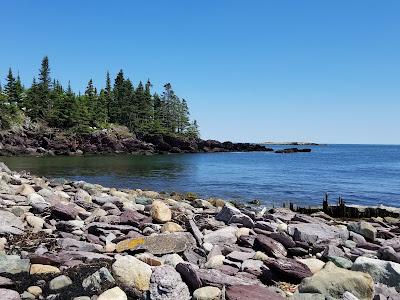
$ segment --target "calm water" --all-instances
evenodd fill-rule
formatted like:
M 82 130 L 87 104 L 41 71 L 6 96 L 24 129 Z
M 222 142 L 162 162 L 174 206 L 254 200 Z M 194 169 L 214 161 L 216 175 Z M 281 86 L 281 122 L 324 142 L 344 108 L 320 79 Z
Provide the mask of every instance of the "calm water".
M 400 206 L 400 146 L 364 145 L 330 145 L 311 148 L 314 152 L 293 154 L 257 153 L 178 154 L 151 156 L 100 156 L 78 157 L 54 157 L 38 158 L 28 157 L 0 158 L 13 170 L 26 170 L 32 173 L 49 177 L 63 177 L 122 188 L 138 188 L 162 191 L 195 192 L 204 197 L 213 196 L 246 201 L 258 198 L 268 204 L 273 203 L 281 205 L 282 201 L 290 201 L 300 204 L 320 204 L 325 191 L 329 193 L 333 202 L 340 195 L 349 203 L 367 204 L 371 205 L 380 204 Z

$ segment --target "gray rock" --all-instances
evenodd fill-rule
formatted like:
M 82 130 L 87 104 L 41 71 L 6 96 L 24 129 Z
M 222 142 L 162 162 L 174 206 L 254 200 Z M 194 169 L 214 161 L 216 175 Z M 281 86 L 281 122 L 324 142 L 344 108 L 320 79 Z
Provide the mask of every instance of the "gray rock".
M 241 266 L 240 270 L 254 275 L 258 277 L 262 275 L 264 266 L 264 263 L 262 262 L 263 261 L 250 259 L 245 261 L 241 264 Z
M 190 300 L 191 298 L 189 290 L 186 284 L 182 280 L 179 274 L 175 269 L 170 266 L 161 266 L 155 268 L 150 280 L 150 298 L 153 300 L 170 300 L 177 299 L 186 300 Z
M 351 293 L 347 291 L 342 295 L 342 300 L 359 300 L 359 298 L 355 296 Z
M 21 219 L 17 217 L 12 213 L 4 210 L 0 210 L 0 232 L 3 233 L 17 234 L 19 235 L 23 234 L 24 226 L 24 225 Z
M 326 258 L 333 257 L 344 257 L 345 254 L 342 249 L 338 248 L 337 246 L 331 245 L 327 245 L 324 250 L 322 254 L 322 257 Z
M 224 223 L 229 224 L 230 219 L 235 215 L 240 215 L 242 214 L 240 210 L 233 206 L 233 205 L 226 203 L 223 207 L 221 211 L 215 216 L 215 219 L 219 221 L 223 221 Z
M 240 262 L 244 262 L 245 261 L 253 258 L 255 254 L 255 252 L 246 252 L 234 251 L 230 253 L 226 256 L 229 260 Z
M 235 276 L 231 276 L 221 272 L 221 271 L 214 269 L 199 269 L 197 273 L 204 286 L 214 286 L 220 288 L 224 286 L 228 286 L 241 284 L 246 285 L 256 285 L 260 284 L 260 281 L 246 277 L 240 274 L 236 274 Z
M 291 297 L 288 299 L 293 300 L 326 300 L 325 296 L 321 294 L 317 293 L 296 293 Z
M 221 298 L 221 291 L 220 289 L 215 287 L 207 286 L 208 287 L 203 287 L 195 290 L 193 293 L 193 300 L 220 300 Z
M 64 249 L 67 250 L 74 250 L 92 252 L 100 252 L 104 249 L 101 245 L 80 241 L 70 238 L 61 238 L 57 240 L 58 245 Z
M 396 252 L 393 248 L 389 246 L 384 246 L 386 247 L 381 247 L 378 251 L 378 255 L 380 259 L 391 261 L 398 263 L 400 263 L 400 253 Z
M 0 254 L 0 274 L 10 274 L 12 275 L 22 273 L 28 273 L 30 268 L 30 260 L 28 259 L 21 259 L 21 257 L 17 255 L 6 255 Z
M 104 267 L 103 267 L 97 271 L 83 280 L 82 285 L 83 288 L 87 291 L 98 294 L 107 289 L 111 288 L 115 281 L 108 269 Z
M 303 280 L 298 288 L 300 293 L 319 293 L 327 297 L 331 297 L 335 299 L 340 299 L 345 291 L 352 291 L 353 294 L 361 300 L 371 300 L 373 296 L 374 292 L 373 280 L 370 275 L 360 272 L 352 271 L 337 267 L 332 262 L 328 262 L 322 270 L 310 277 Z
M 353 222 L 348 224 L 348 230 L 355 232 L 362 235 L 363 236 L 367 239 L 373 241 L 375 240 L 377 233 L 377 231 L 375 227 L 371 224 L 367 222 L 363 221 L 358 221 L 360 222 Z
M 21 300 L 19 293 L 13 290 L 0 288 L 0 299 L 5 300 Z
M 376 283 L 382 283 L 390 287 L 400 288 L 400 264 L 393 262 L 386 261 L 365 257 L 358 257 L 352 266 L 352 270 L 357 271 L 364 272 L 370 274 Z
M 226 300 L 244 300 L 248 299 L 255 300 L 263 300 L 267 299 L 272 300 L 283 300 L 284 298 L 280 295 L 273 291 L 263 286 L 257 285 L 236 285 L 232 286 L 228 286 L 226 290 Z
M 49 286 L 50 290 L 59 290 L 67 287 L 73 284 L 72 280 L 69 277 L 64 275 L 61 275 L 55 278 L 50 281 Z
M 375 296 L 374 300 L 376 299 L 381 300 L 381 299 L 386 300 L 396 300 L 400 299 L 400 292 L 399 292 L 393 287 L 389 287 L 385 285 L 380 283 L 376 283 L 375 286 Z
M 49 207 L 50 207 L 50 204 L 40 195 L 36 193 L 31 193 L 33 194 L 28 195 L 27 201 L 28 199 L 28 204 L 31 205 L 34 209 L 35 210 L 39 212 L 42 212 Z
M 288 230 L 289 234 L 297 241 L 301 241 L 309 243 L 314 244 L 320 241 L 332 240 L 333 239 L 340 238 L 347 241 L 349 235 L 348 231 L 334 226 L 327 225 L 323 223 L 300 223 L 298 224 L 288 224 Z
M 287 251 L 283 245 L 275 240 L 267 236 L 258 234 L 255 241 L 254 247 L 260 249 L 266 253 L 267 254 L 277 258 L 285 257 L 287 255 Z
M 210 243 L 213 244 L 225 244 L 223 243 L 230 244 L 235 244 L 237 240 L 237 238 L 235 234 L 237 230 L 237 227 L 229 226 L 223 228 L 204 235 L 204 242 Z
M 353 262 L 350 260 L 344 257 L 333 256 L 329 256 L 328 259 L 333 262 L 336 266 L 347 269 L 351 269 Z
M 200 288 L 202 285 L 202 283 L 197 273 L 198 268 L 197 265 L 195 265 L 188 263 L 180 263 L 176 265 L 176 271 L 181 275 L 182 279 L 188 286 L 191 290 L 195 290 Z
M 122 291 L 119 287 L 115 287 L 113 288 L 108 290 L 102 293 L 97 299 L 98 300 L 126 300 L 128 299 L 127 296 L 123 290 Z
M 13 173 L 11 171 L 7 166 L 7 165 L 4 164 L 6 163 L 0 162 L 0 172 L 5 172 L 5 173 L 9 174 Z

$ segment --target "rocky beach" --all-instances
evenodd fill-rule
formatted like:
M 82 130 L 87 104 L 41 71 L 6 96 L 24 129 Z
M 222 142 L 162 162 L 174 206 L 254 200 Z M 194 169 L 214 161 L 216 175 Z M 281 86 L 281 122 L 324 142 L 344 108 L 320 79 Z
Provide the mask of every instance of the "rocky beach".
M 200 199 L 194 194 L 163 193 L 141 190 L 120 190 L 80 181 L 38 177 L 25 172 L 16 173 L 0 162 L 0 300 L 35 299 L 114 300 L 139 299 L 162 300 L 239 300 L 283 299 L 304 300 L 308 299 L 385 300 L 400 299 L 400 219 L 396 217 L 378 217 L 365 219 L 333 218 L 323 212 L 304 214 L 285 208 L 268 208 L 260 206 L 236 206 L 221 199 Z

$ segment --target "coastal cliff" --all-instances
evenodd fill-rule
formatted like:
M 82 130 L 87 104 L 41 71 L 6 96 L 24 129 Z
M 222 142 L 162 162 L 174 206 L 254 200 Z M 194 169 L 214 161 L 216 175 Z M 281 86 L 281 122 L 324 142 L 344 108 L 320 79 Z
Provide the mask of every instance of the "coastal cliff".
M 80 299 L 116 300 L 139 299 L 219 300 L 312 299 L 400 299 L 400 219 L 392 217 L 352 220 L 335 219 L 321 212 L 307 215 L 283 208 L 244 207 L 240 209 L 222 199 L 202 199 L 193 194 L 169 194 L 133 189 L 118 190 L 84 182 L 36 177 L 24 172 L 16 173 L 0 162 L 0 299 Z
M 31 123 L 27 118 L 23 125 L 15 126 L 10 129 L 0 131 L 0 156 L 29 155 L 39 156 L 42 155 L 66 155 L 99 154 L 113 153 L 120 154 L 124 153 L 137 154 L 180 153 L 218 152 L 241 151 L 271 151 L 273 150 L 261 145 L 245 143 L 220 142 L 213 140 L 203 140 L 199 138 L 188 138 L 178 137 L 173 135 L 149 134 L 138 136 L 129 131 L 127 127 L 118 125 L 113 125 L 106 129 L 93 130 L 84 133 L 80 132 L 78 133 L 71 131 L 50 127 L 43 123 Z

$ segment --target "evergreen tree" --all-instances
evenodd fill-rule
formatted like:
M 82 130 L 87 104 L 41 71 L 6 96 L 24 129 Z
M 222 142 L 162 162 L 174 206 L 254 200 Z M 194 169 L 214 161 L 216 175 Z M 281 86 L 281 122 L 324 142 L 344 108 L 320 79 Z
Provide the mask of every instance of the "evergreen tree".
M 16 102 L 18 97 L 17 96 L 16 84 L 16 80 L 14 76 L 13 75 L 12 70 L 10 67 L 8 73 L 6 80 L 7 80 L 4 90 L 7 97 L 7 101 L 10 103 Z

